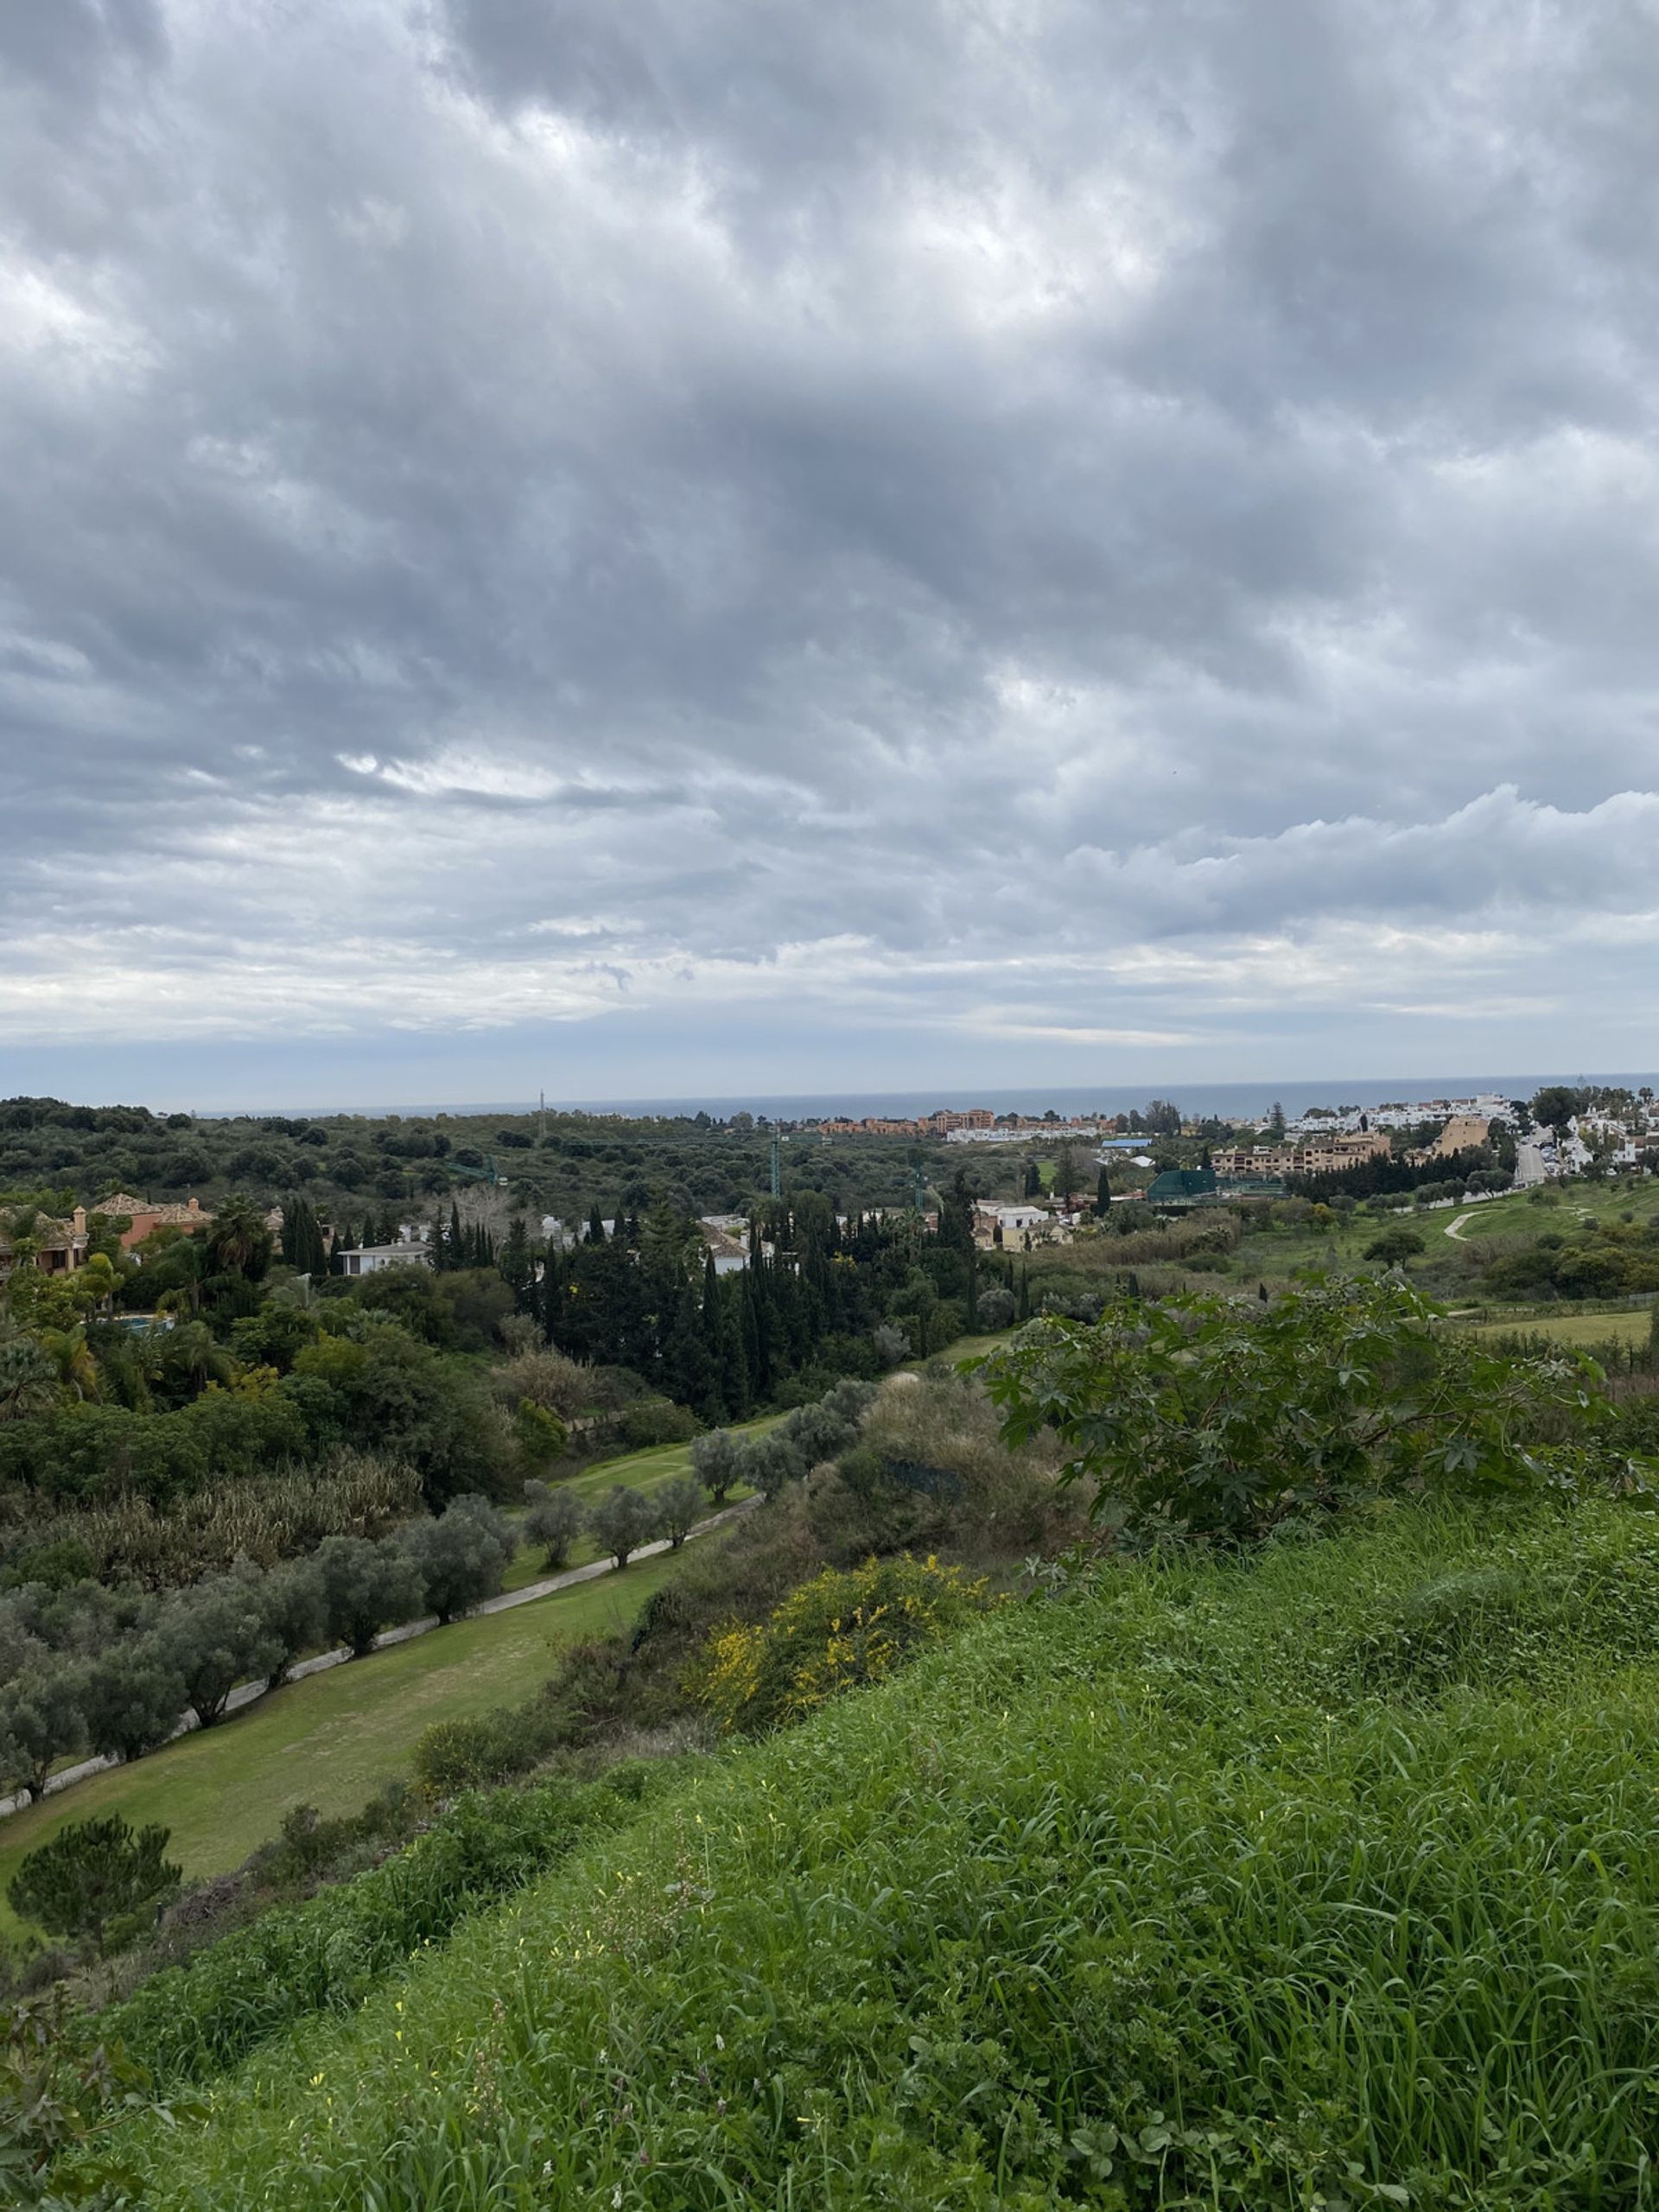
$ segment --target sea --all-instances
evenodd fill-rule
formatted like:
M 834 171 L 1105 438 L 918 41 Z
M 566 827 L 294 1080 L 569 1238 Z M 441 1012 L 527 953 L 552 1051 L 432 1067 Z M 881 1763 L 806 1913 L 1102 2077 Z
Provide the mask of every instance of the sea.
M 1370 1109 L 1396 1101 L 1408 1103 L 1493 1094 L 1524 1100 L 1547 1084 L 1659 1085 L 1659 1073 L 1554 1072 L 1522 1074 L 1478 1073 L 1192 1084 L 1173 1084 L 1160 1090 L 1109 1084 L 1072 1088 L 1032 1085 L 1014 1088 L 941 1086 L 931 1090 L 817 1092 L 782 1095 L 707 1096 L 556 1102 L 565 1110 L 621 1113 L 632 1116 L 695 1116 L 699 1110 L 724 1120 L 741 1110 L 779 1122 L 810 1119 L 917 1118 L 943 1107 L 1040 1116 L 1051 1109 L 1064 1118 L 1109 1116 L 1146 1107 L 1151 1096 L 1172 1099 L 1186 1118 L 1235 1121 L 1265 1116 L 1278 1103 L 1291 1118 L 1313 1107 Z M 530 1104 L 448 1110 L 532 1111 Z

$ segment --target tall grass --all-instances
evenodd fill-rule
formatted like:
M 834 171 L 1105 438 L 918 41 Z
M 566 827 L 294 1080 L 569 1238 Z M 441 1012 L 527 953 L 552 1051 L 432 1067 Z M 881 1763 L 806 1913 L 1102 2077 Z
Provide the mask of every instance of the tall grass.
M 384 1455 L 341 1448 L 317 1465 L 285 1468 L 190 1492 L 162 1510 L 139 1496 L 121 1497 L 105 1504 L 40 1516 L 38 1498 L 22 1491 L 0 1498 L 0 1561 L 60 1543 L 78 1545 L 86 1553 L 95 1579 L 157 1588 L 176 1586 L 226 1568 L 240 1555 L 263 1566 L 313 1548 L 327 1535 L 339 1534 L 378 1537 L 422 1510 L 419 1477 L 408 1465 Z
M 161 2209 L 657 2207 L 661 2212 L 1010 2207 L 1438 2208 L 1444 2212 L 1626 2212 L 1659 2200 L 1649 2164 L 1659 2080 L 1659 1527 L 1603 1503 L 1456 1520 L 1405 1507 L 1332 1541 L 1286 1541 L 1251 1564 L 1205 1560 L 1113 1568 L 1095 1590 L 1001 1611 L 905 1676 L 753 1749 L 709 1763 L 624 1834 L 587 1847 L 512 1908 L 472 1923 L 351 2021 L 315 2027 L 213 2087 L 204 2126 L 123 2130 L 137 2202 Z

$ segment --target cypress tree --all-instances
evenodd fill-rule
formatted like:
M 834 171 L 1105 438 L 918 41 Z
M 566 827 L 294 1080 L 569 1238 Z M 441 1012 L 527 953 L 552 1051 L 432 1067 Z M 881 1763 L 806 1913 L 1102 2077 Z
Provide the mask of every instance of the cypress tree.
M 1029 1319 L 1031 1315 L 1028 1262 L 1022 1262 L 1020 1274 L 1016 1308 L 1016 1320 L 1022 1323 Z
M 745 1305 L 740 1287 L 737 1296 L 722 1296 L 721 1333 L 721 1373 L 723 1393 L 731 1420 L 741 1420 L 750 1412 L 753 1401 L 751 1371 L 744 1322 Z
M 1104 1219 L 1109 1217 L 1110 1197 L 1109 1179 L 1107 1171 L 1103 1167 L 1098 1173 L 1095 1209 L 1096 1218 Z

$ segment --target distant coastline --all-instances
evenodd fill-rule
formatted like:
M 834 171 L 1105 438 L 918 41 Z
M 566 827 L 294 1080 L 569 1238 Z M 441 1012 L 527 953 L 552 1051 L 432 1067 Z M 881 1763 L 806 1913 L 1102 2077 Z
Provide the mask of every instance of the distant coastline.
M 575 1098 L 548 1094 L 549 1112 L 612 1113 L 639 1117 L 694 1116 L 700 1111 L 724 1120 L 741 1111 L 782 1122 L 814 1119 L 913 1118 L 942 1108 L 987 1107 L 997 1113 L 1115 1114 L 1143 1108 L 1154 1096 L 1172 1099 L 1190 1117 L 1235 1120 L 1265 1115 L 1278 1103 L 1293 1117 L 1313 1106 L 1373 1108 L 1387 1102 L 1460 1098 L 1487 1093 L 1526 1099 L 1545 1084 L 1659 1085 L 1659 1072 L 1614 1073 L 1554 1071 L 1535 1073 L 1310 1078 L 1200 1084 L 1178 1081 L 1131 1084 L 1108 1080 L 1094 1085 L 986 1084 L 944 1082 L 926 1089 L 717 1095 L 694 1092 L 660 1097 Z M 280 1109 L 291 1116 L 345 1115 L 522 1115 L 537 1111 L 537 1100 Z M 214 1121 L 239 1117 L 222 1110 L 200 1117 Z M 252 1106 L 240 1111 L 250 1116 L 273 1110 Z

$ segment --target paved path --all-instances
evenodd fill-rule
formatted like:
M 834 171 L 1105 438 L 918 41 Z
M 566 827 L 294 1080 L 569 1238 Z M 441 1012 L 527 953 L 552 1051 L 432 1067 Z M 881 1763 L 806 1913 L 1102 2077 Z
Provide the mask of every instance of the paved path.
M 465 1618 L 503 1612 L 618 1571 L 609 1558 L 555 1574 L 484 1601 Z M 61 1769 L 48 1778 L 47 1793 L 49 1796 L 120 1763 L 102 1755 Z M 296 1681 L 347 1662 L 353 1656 L 346 1648 L 322 1652 L 296 1663 L 289 1671 L 289 1682 Z M 390 1629 L 375 1638 L 373 1651 L 403 1644 L 440 1626 L 435 1617 L 427 1617 Z M 762 1502 L 758 1495 L 726 1508 L 692 1527 L 686 1541 L 701 1537 L 756 1508 Z M 226 1708 L 226 1717 L 247 1708 L 270 1694 L 264 1683 L 251 1682 L 232 1690 Z M 671 1548 L 668 1539 L 658 1539 L 641 1546 L 631 1554 L 631 1561 L 658 1556 Z M 0 1799 L 0 1819 L 25 1808 L 31 1800 L 22 1792 Z M 198 1729 L 194 1714 L 188 1714 L 168 1741 Z
M 1454 1221 L 1445 1227 L 1444 1234 L 1448 1237 L 1459 1242 L 1463 1241 L 1463 1230 L 1474 1217 L 1471 1213 L 1463 1212 Z

